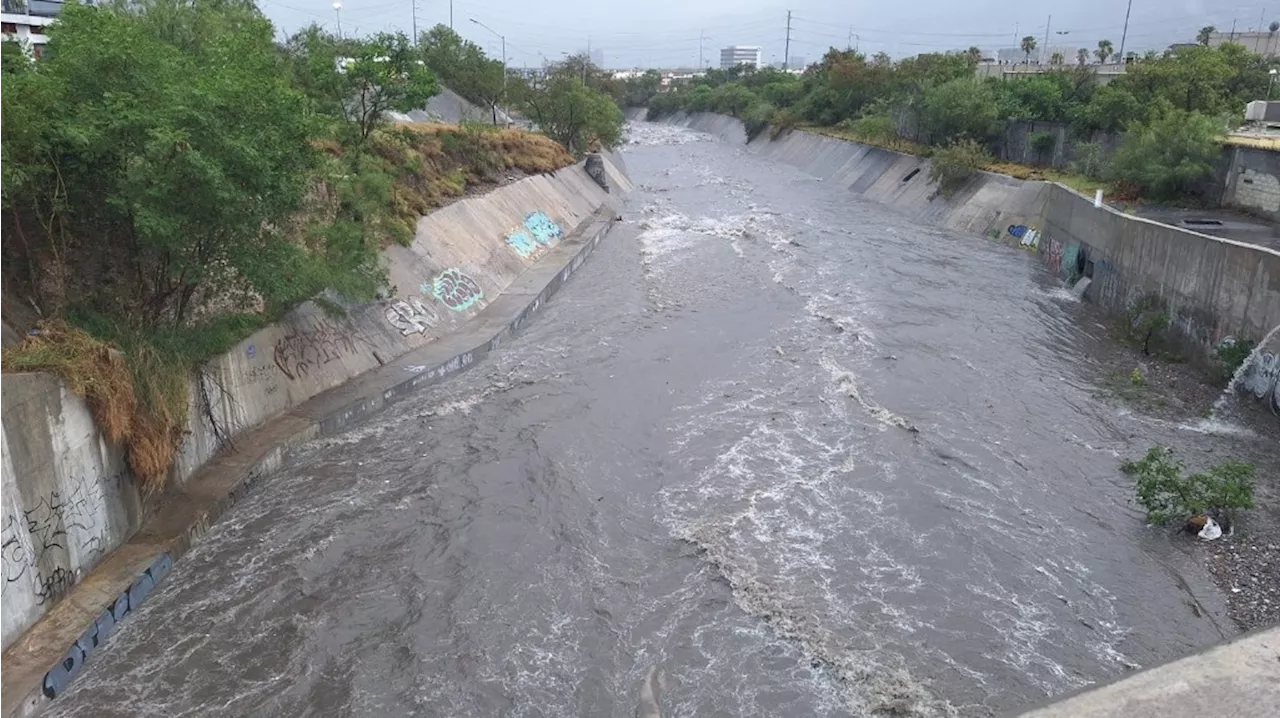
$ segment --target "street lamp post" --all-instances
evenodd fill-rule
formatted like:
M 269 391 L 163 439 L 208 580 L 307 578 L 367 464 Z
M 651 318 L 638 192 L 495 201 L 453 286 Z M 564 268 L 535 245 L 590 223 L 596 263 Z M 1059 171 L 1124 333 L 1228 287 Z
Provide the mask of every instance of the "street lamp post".
M 1280 74 L 1280 71 L 1274 68 L 1269 70 L 1269 83 L 1268 94 L 1267 99 L 1270 100 L 1272 96 L 1272 91 L 1276 80 L 1277 74 Z
M 501 34 L 474 18 L 470 18 L 470 22 L 474 23 L 495 35 L 500 39 L 502 51 L 502 79 L 501 96 L 505 101 L 505 93 L 507 82 L 507 58 L 505 48 L 505 36 Z M 496 110 L 495 106 L 494 113 L 494 124 L 497 125 Z
M 341 18 L 340 13 L 343 5 L 339 2 L 333 2 L 332 6 L 335 12 L 337 23 L 337 33 L 340 39 L 342 38 Z

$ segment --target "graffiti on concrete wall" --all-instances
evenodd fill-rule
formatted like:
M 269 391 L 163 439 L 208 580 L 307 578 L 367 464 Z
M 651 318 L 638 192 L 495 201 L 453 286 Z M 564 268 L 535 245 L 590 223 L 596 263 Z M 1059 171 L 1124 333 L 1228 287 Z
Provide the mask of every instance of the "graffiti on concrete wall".
M 90 565 L 105 551 L 104 540 L 107 529 L 100 521 L 89 483 L 84 477 L 69 477 L 70 491 L 54 491 L 40 498 L 33 508 L 24 510 L 22 520 L 30 537 L 29 568 L 34 574 L 36 605 L 55 603 L 75 581 L 75 575 L 65 565 L 74 551 L 80 565 Z M 21 541 L 10 545 L 16 550 L 21 545 Z M 6 565 L 6 573 L 13 569 Z M 18 571 L 20 577 L 25 571 Z
M 521 257 L 525 259 L 531 258 L 539 251 L 540 246 L 532 237 L 526 229 L 519 228 L 512 231 L 506 235 L 506 243 Z
M 150 567 L 135 579 L 130 588 L 120 594 L 96 620 L 88 626 L 79 639 L 67 650 L 62 659 L 45 674 L 43 682 L 43 693 L 50 698 L 55 698 L 63 693 L 70 682 L 79 672 L 88 658 L 112 633 L 116 625 L 141 604 L 171 569 L 173 562 L 169 553 L 162 553 Z
M 90 479 L 83 476 L 69 476 L 64 482 L 65 490 L 53 491 L 39 499 L 32 508 L 5 514 L 2 527 L 3 582 L 0 591 L 7 594 L 15 583 L 32 592 L 36 606 L 50 605 L 62 597 L 76 581 L 75 567 L 91 566 L 105 551 L 108 528 L 94 509 L 101 503 L 94 490 L 101 479 Z M 124 476 L 105 479 L 118 490 Z
M 385 310 L 385 316 L 388 322 L 405 336 L 413 334 L 424 334 L 439 322 L 439 316 L 434 308 L 420 296 L 411 296 L 401 300 L 395 300 L 388 304 Z M 430 289 L 430 285 L 424 284 L 421 289 L 425 295 Z
M 1034 228 L 1019 224 L 1017 225 L 1010 225 L 1007 229 L 1009 235 L 1020 240 L 1019 244 L 1024 247 L 1037 248 L 1039 245 L 1039 232 Z
M 318 367 L 340 359 L 343 355 L 356 353 L 356 340 L 351 333 L 340 329 L 327 320 L 321 319 L 312 326 L 301 329 L 289 327 L 282 337 L 275 342 L 273 358 L 276 365 L 291 381 L 305 376 Z
M 562 231 L 558 224 L 551 219 L 545 212 L 537 211 L 526 216 L 524 224 L 536 242 L 544 246 L 549 246 L 562 235 Z
M 1274 411 L 1280 412 L 1280 355 L 1269 352 L 1260 352 L 1254 359 L 1240 379 L 1240 385 L 1248 392 L 1261 401 L 1268 402 Z
M 483 292 L 479 286 L 474 280 L 457 268 L 449 268 L 440 273 L 432 282 L 432 289 L 434 296 L 454 311 L 464 311 L 483 299 Z
M 1072 243 L 1063 248 L 1060 263 L 1061 270 L 1065 273 L 1066 277 L 1069 281 L 1073 281 L 1079 273 L 1078 268 L 1078 260 L 1080 249 L 1079 245 Z
M 1057 274 L 1061 268 L 1062 258 L 1062 245 L 1056 240 L 1051 239 L 1049 242 L 1047 256 L 1047 263 L 1049 268 L 1052 273 Z
M 34 550 L 30 547 L 29 537 L 21 530 L 25 523 L 11 513 L 4 516 L 2 529 L 0 536 L 3 565 L 3 584 L 0 591 L 7 593 L 10 585 L 23 579 L 29 571 L 34 571 Z

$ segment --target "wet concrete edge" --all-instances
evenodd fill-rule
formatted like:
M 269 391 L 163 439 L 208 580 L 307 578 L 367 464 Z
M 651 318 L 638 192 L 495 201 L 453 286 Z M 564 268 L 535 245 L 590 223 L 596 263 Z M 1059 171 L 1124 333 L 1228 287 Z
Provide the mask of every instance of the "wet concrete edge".
M 319 436 L 339 433 L 427 385 L 437 383 L 473 365 L 517 331 L 564 285 L 602 240 L 618 218 L 612 202 L 607 202 L 534 266 L 527 270 L 475 319 L 458 333 L 420 348 L 315 397 L 237 439 L 232 448 L 215 456 L 188 481 L 185 493 L 164 499 L 136 535 L 106 558 L 2 655 L 3 674 L 0 678 L 0 714 L 5 718 L 31 717 L 54 699 L 45 694 L 46 678 L 61 694 L 120 621 L 147 597 L 173 566 L 212 526 L 222 514 L 261 479 L 279 469 L 289 451 Z

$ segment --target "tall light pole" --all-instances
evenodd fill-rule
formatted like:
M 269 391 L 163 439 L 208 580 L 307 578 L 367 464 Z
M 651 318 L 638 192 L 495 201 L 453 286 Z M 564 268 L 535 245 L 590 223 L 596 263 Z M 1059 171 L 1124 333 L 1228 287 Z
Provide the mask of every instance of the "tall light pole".
M 507 81 L 507 58 L 505 48 L 505 36 L 501 34 L 474 18 L 469 18 L 471 22 L 487 30 L 498 37 L 501 41 L 502 53 L 502 79 L 501 96 L 505 101 L 505 93 Z M 497 125 L 496 116 L 496 108 L 495 106 L 494 117 L 494 124 Z
M 1122 33 L 1122 40 L 1120 46 L 1120 64 L 1123 65 L 1125 61 L 1124 58 L 1125 45 L 1127 37 L 1127 30 L 1129 22 L 1132 5 L 1132 0 L 1128 0 L 1124 26 Z
M 340 39 L 342 38 L 342 33 L 340 12 L 342 8 L 342 4 L 339 2 L 333 2 L 332 6 L 335 12 L 337 23 L 337 33 Z

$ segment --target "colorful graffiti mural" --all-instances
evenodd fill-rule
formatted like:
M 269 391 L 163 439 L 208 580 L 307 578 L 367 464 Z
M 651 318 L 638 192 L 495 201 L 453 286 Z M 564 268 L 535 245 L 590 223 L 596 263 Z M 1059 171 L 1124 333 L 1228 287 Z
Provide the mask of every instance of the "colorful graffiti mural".
M 440 273 L 432 282 L 432 294 L 451 309 L 455 311 L 464 311 L 483 299 L 483 292 L 476 281 L 457 268 L 449 268 Z
M 523 258 L 528 259 L 534 256 L 539 250 L 540 246 L 530 235 L 527 230 L 522 228 L 513 230 L 505 236 L 506 242 L 517 254 Z
M 526 216 L 524 224 L 535 240 L 541 245 L 548 246 L 556 239 L 562 236 L 562 229 L 548 215 L 540 211 L 536 211 Z
M 1056 240 L 1050 240 L 1048 247 L 1047 258 L 1047 263 L 1049 268 L 1052 273 L 1056 274 L 1060 271 L 1062 260 L 1062 245 Z

